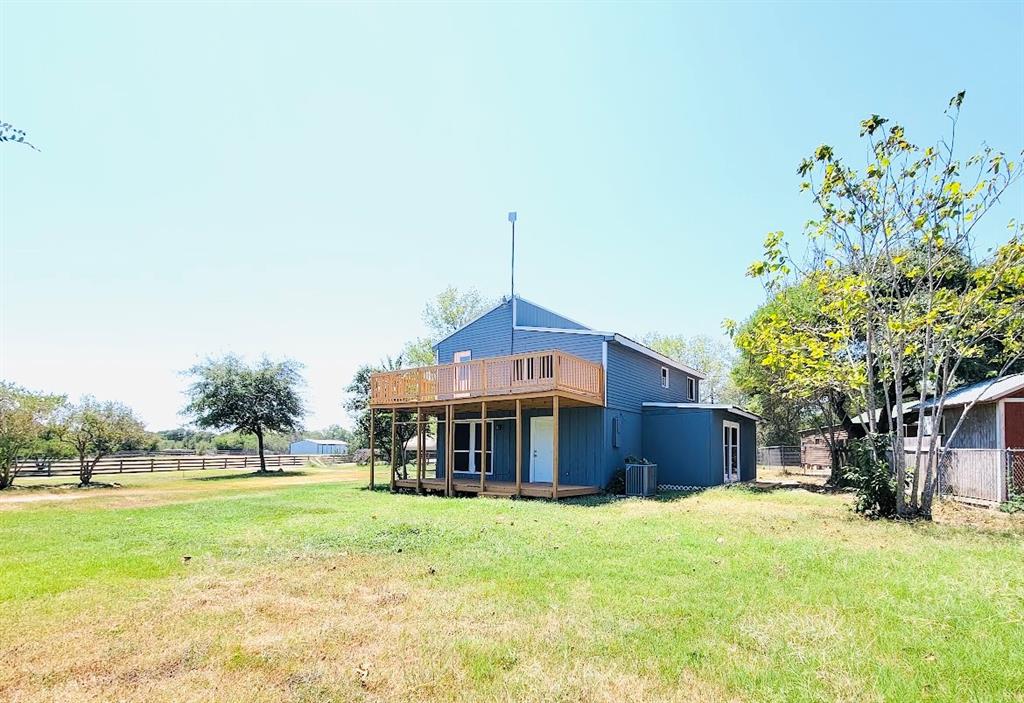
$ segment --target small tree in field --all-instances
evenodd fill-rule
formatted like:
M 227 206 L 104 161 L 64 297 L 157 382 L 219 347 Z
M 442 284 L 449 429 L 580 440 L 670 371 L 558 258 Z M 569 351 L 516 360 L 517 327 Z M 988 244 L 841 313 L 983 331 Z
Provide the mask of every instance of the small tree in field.
M 63 400 L 62 397 L 33 393 L 8 382 L 0 382 L 0 491 L 12 485 L 18 473 L 17 459 L 21 457 L 40 441 L 44 439 L 49 431 L 53 413 Z
M 86 486 L 91 483 L 95 467 L 103 457 L 124 450 L 138 447 L 149 438 L 142 423 L 127 406 L 116 402 L 102 402 L 86 396 L 77 404 L 66 407 L 57 422 L 55 432 L 63 442 L 71 446 L 78 458 L 80 486 Z
M 305 412 L 298 389 L 303 383 L 300 364 L 292 360 L 273 362 L 265 358 L 253 366 L 247 366 L 238 356 L 228 355 L 221 359 L 209 359 L 186 372 L 197 379 L 188 389 L 190 401 L 183 412 L 192 416 L 198 427 L 221 430 L 228 430 L 256 436 L 260 461 L 260 471 L 265 472 L 264 438 L 267 432 L 294 432 L 301 429 L 301 419 Z

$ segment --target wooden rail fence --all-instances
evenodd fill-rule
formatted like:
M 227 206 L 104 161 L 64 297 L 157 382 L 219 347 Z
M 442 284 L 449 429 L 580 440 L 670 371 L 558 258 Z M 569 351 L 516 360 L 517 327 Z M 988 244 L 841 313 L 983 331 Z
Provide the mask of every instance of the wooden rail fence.
M 152 455 L 148 456 L 111 456 L 102 458 L 94 470 L 94 474 L 140 473 L 150 472 L 224 469 L 256 469 L 260 467 L 259 455 L 178 455 L 162 456 Z M 65 460 L 43 463 L 28 459 L 18 461 L 19 477 L 48 476 L 77 476 L 79 472 L 78 460 Z M 334 463 L 352 462 L 351 456 L 317 454 L 309 455 L 273 454 L 265 456 L 267 469 L 274 469 L 306 465 L 311 462 Z

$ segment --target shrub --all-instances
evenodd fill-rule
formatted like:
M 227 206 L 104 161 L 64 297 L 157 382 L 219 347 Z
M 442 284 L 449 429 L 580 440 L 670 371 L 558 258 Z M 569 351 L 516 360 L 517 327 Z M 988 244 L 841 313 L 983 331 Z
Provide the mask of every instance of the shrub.
M 606 488 L 606 492 L 613 495 L 623 495 L 626 491 L 626 472 L 624 468 L 620 468 L 615 470 Z
M 895 478 L 888 463 L 885 459 L 888 449 L 888 442 L 883 438 L 875 436 L 849 440 L 847 447 L 847 464 L 843 470 L 844 478 L 856 491 L 855 511 L 871 518 L 884 518 L 893 517 L 896 513 L 896 485 Z
M 1024 495 L 1016 494 L 1018 495 L 1011 495 L 1009 499 L 1000 505 L 1000 510 L 1007 513 L 1024 513 Z

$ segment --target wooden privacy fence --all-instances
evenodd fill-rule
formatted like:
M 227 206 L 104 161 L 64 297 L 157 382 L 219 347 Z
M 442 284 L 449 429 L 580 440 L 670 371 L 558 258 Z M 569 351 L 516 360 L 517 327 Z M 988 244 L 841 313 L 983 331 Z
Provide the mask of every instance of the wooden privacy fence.
M 102 458 L 95 467 L 93 474 L 104 474 L 223 469 L 260 468 L 259 456 L 247 455 L 220 455 L 208 456 L 186 455 L 152 456 L 111 456 Z M 79 465 L 77 460 L 63 460 L 46 463 L 32 460 L 18 460 L 19 475 L 23 477 L 40 476 L 58 476 L 79 475 Z M 352 461 L 351 457 L 344 455 L 308 455 L 274 454 L 265 456 L 267 469 L 301 466 L 311 462 L 332 463 L 344 463 Z
M 555 350 L 498 357 L 397 371 L 376 373 L 371 376 L 371 404 L 376 405 L 389 405 L 559 390 L 566 391 L 599 403 L 603 402 L 603 369 L 601 365 L 561 351 Z

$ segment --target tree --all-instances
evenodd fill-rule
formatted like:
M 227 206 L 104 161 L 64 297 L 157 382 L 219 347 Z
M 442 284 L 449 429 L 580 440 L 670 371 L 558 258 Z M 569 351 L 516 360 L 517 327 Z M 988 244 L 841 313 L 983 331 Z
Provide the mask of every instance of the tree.
M 688 337 L 681 335 L 668 335 L 652 332 L 641 338 L 643 344 L 668 357 L 692 367 L 704 373 L 706 377 L 700 384 L 700 400 L 704 402 L 743 405 L 746 399 L 742 391 L 733 382 L 731 372 L 736 361 L 735 354 L 731 346 L 723 341 L 706 335 L 699 335 Z
M 242 435 L 255 435 L 260 459 L 260 472 L 267 471 L 264 452 L 266 435 L 272 432 L 296 432 L 301 426 L 301 419 L 305 412 L 299 391 L 303 382 L 300 363 L 288 359 L 275 363 L 265 357 L 252 366 L 246 365 L 240 357 L 228 355 L 219 359 L 208 359 L 185 372 L 196 379 L 188 389 L 189 402 L 184 410 L 200 428 L 236 431 Z
M 830 365 L 851 372 L 853 400 L 866 409 L 871 447 L 887 446 L 873 438 L 887 433 L 896 482 L 897 515 L 930 517 L 938 450 L 938 435 L 932 435 L 926 448 L 920 435 L 914 449 L 916 467 L 925 451 L 924 470 L 907 471 L 901 404 L 910 399 L 917 402 L 919 426 L 927 414 L 940 424 L 947 393 L 961 383 L 966 364 L 996 347 L 1002 356 L 991 379 L 1002 377 L 1021 358 L 1024 329 L 1024 256 L 1020 226 L 1011 220 L 1009 240 L 993 252 L 979 253 L 977 227 L 1019 177 L 1019 169 L 1001 153 L 988 146 L 962 161 L 955 156 L 956 129 L 964 97 L 962 91 L 951 100 L 947 112 L 951 126 L 949 138 L 922 149 L 909 142 L 902 127 L 874 114 L 861 122 L 860 136 L 867 141 L 869 162 L 861 171 L 850 167 L 825 144 L 800 163 L 801 189 L 811 194 L 821 216 L 808 222 L 810 254 L 803 268 L 781 245 L 781 233 L 768 237 L 764 259 L 752 265 L 749 274 L 763 277 L 769 290 L 779 287 L 794 270 L 820 293 L 820 312 L 827 323 L 815 330 L 804 330 L 804 350 L 793 347 L 794 360 L 772 358 L 768 363 L 803 364 L 817 374 Z M 970 410 L 969 405 L 945 440 L 947 444 L 956 435 Z
M 400 355 L 407 367 L 431 366 L 435 364 L 436 359 L 433 347 L 435 340 L 432 338 L 417 338 L 417 339 L 406 343 Z
M 12 485 L 19 471 L 18 459 L 28 454 L 37 443 L 45 441 L 52 430 L 52 423 L 54 412 L 64 400 L 64 397 L 30 392 L 11 383 L 0 381 L 0 490 L 5 489 Z
M 39 151 L 34 145 L 27 141 L 25 132 L 6 122 L 0 122 L 0 143 L 8 142 L 9 143 L 21 144 L 34 150 Z
M 333 424 L 321 430 L 306 431 L 301 434 L 306 437 L 322 439 L 339 440 L 347 442 L 351 445 L 353 435 L 352 431 L 338 424 Z
M 483 297 L 481 293 L 475 289 L 463 291 L 449 285 L 431 301 L 427 303 L 423 312 L 423 320 L 431 334 L 434 342 L 463 327 L 494 305 L 495 301 Z
M 785 444 L 798 444 L 800 430 L 809 425 L 816 427 L 829 448 L 832 459 L 830 483 L 838 483 L 842 475 L 838 461 L 840 442 L 837 430 L 840 425 L 850 429 L 848 400 L 852 391 L 860 383 L 859 366 L 850 362 L 844 342 L 821 334 L 822 330 L 834 328 L 834 322 L 824 312 L 821 291 L 808 279 L 787 286 L 775 288 L 770 298 L 741 327 L 730 322 L 726 325 L 733 333 L 742 358 L 734 377 L 740 388 L 758 400 L 757 406 L 782 426 L 770 428 L 768 434 L 773 434 Z M 778 235 L 771 235 L 769 242 L 779 242 Z
M 495 305 L 496 301 L 486 298 L 475 289 L 463 291 L 449 285 L 425 305 L 422 316 L 430 334 L 426 337 L 416 339 L 406 343 L 399 357 L 407 367 L 429 366 L 435 363 L 434 345 L 440 340 L 469 323 Z
M 363 365 L 357 371 L 350 385 L 346 388 L 349 398 L 345 404 L 346 410 L 355 417 L 356 427 L 352 438 L 354 447 L 368 447 L 370 432 L 370 405 L 371 389 L 370 378 L 373 373 L 400 370 L 403 366 L 403 360 L 400 356 L 394 359 L 388 358 L 377 367 Z M 395 433 L 397 445 L 395 454 L 397 466 L 391 468 L 401 470 L 404 479 L 405 455 L 405 443 L 417 434 L 413 414 L 407 411 L 396 411 L 395 416 Z M 382 453 L 390 459 L 392 455 L 391 433 L 392 421 L 392 412 L 378 412 L 374 418 L 373 436 L 375 452 Z
M 113 453 L 134 448 L 145 442 L 148 434 L 141 423 L 127 406 L 116 402 L 102 402 L 86 395 L 78 404 L 65 406 L 56 423 L 56 435 L 73 449 L 78 458 L 80 486 L 86 486 L 90 484 L 96 466 L 102 458 Z

